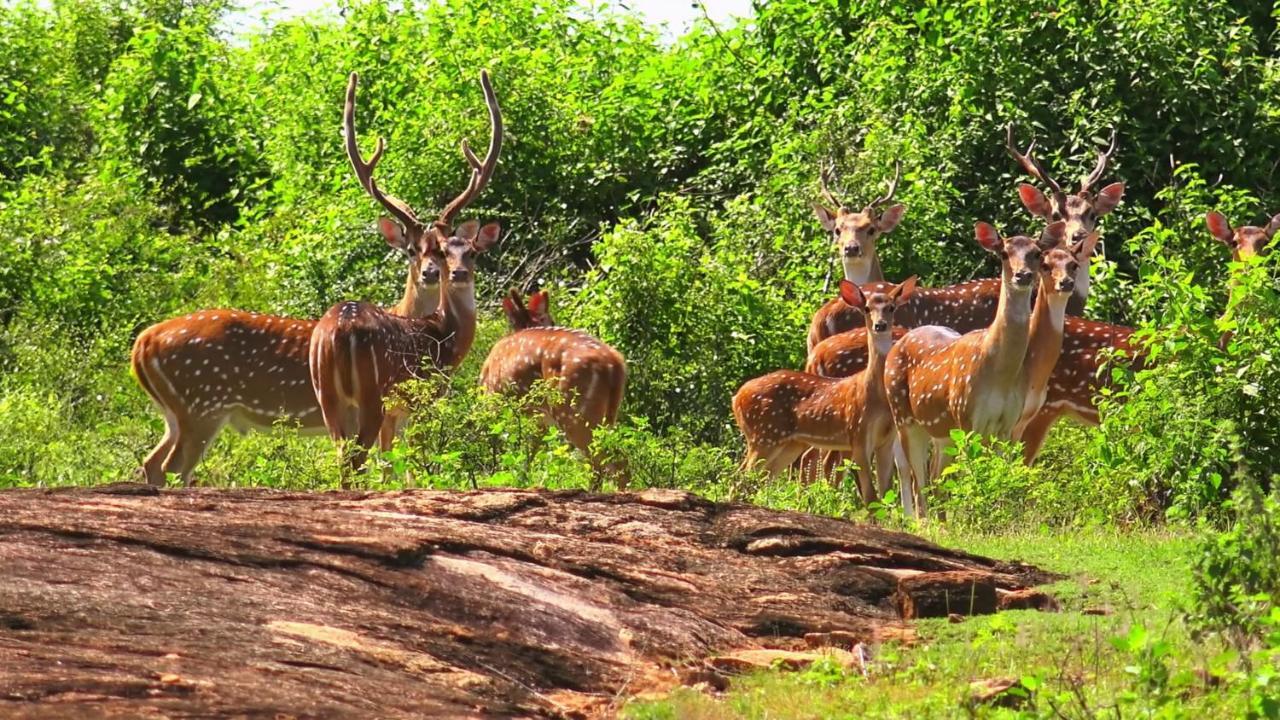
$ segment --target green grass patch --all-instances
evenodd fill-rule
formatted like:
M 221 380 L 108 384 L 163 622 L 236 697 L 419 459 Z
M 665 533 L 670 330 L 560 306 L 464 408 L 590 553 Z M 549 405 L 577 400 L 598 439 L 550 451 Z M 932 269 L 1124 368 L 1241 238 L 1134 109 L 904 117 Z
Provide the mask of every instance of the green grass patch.
M 628 718 L 740 718 L 1053 717 L 1229 717 L 1240 715 L 1240 697 L 1210 688 L 1203 670 L 1212 675 L 1221 646 L 1191 640 L 1177 607 L 1187 588 L 1193 540 L 1189 535 L 1164 532 L 1089 531 L 976 536 L 956 534 L 936 525 L 925 528 L 924 533 L 942 544 L 1004 559 L 1025 561 L 1067 577 L 1047 587 L 1063 604 L 1063 612 L 1014 611 L 968 619 L 956 625 L 937 619 L 918 622 L 918 642 L 910 646 L 888 644 L 875 648 L 866 676 L 821 663 L 801 673 L 768 672 L 738 679 L 724 696 L 714 697 L 690 690 L 680 690 L 661 701 L 634 702 L 625 709 Z M 1022 709 L 966 707 L 970 682 L 1001 677 L 1021 679 L 1028 697 Z

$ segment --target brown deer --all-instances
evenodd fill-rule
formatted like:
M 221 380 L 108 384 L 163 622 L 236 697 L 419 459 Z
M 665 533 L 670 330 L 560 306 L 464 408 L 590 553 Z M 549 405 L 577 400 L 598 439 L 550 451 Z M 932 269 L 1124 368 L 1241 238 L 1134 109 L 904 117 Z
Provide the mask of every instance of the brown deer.
M 783 369 L 746 382 L 735 394 L 732 405 L 735 419 L 747 443 L 744 469 L 753 468 L 762 460 L 768 473 L 777 474 L 789 466 L 808 448 L 850 452 L 857 466 L 859 489 L 865 503 L 877 497 L 871 485 L 871 460 L 875 461 L 878 491 L 886 490 L 893 467 L 893 424 L 882 379 L 885 358 L 893 341 L 893 318 L 898 307 L 908 300 L 916 286 L 915 276 L 883 293 L 864 294 L 857 285 L 844 279 L 839 286 L 844 300 L 865 313 L 867 331 L 874 340 L 868 348 L 870 359 L 866 371 L 841 379 L 826 378 Z
M 1019 198 L 1029 212 L 1050 222 L 1061 220 L 1066 223 L 1065 237 L 1070 242 L 1078 242 L 1094 231 L 1100 218 L 1114 210 L 1123 197 L 1124 182 L 1111 183 L 1093 196 L 1091 189 L 1105 172 L 1116 147 L 1114 132 L 1109 149 L 1099 152 L 1097 163 L 1077 194 L 1067 195 L 1034 155 L 1034 141 L 1022 152 L 1014 145 L 1011 124 L 1006 130 L 1006 150 L 1024 169 L 1050 189 L 1052 199 L 1030 184 L 1019 184 Z M 963 333 L 988 326 L 994 317 L 1000 294 L 999 279 L 976 280 L 939 288 L 921 288 L 898 315 L 898 325 L 908 329 L 924 325 L 941 325 Z M 808 336 L 807 349 L 811 355 L 816 346 L 828 337 L 851 331 L 860 335 L 861 317 L 837 298 L 825 304 L 813 317 Z M 1089 264 L 1085 262 L 1078 271 L 1075 290 L 1067 309 L 1068 314 L 1079 315 L 1083 313 L 1090 287 Z M 864 344 L 849 346 L 849 370 L 855 372 L 862 368 L 856 365 L 859 358 L 865 358 Z
M 903 204 L 894 204 L 877 215 L 877 207 L 893 200 L 901 174 L 901 163 L 896 163 L 894 177 L 884 195 L 875 198 L 860 211 L 855 211 L 830 189 L 832 167 L 824 166 L 820 172 L 820 191 L 832 208 L 819 203 L 812 204 L 815 214 L 824 229 L 831 233 L 843 266 L 845 279 L 860 285 L 884 279 L 876 249 L 878 237 L 893 231 L 900 222 L 905 210 Z
M 311 382 L 329 433 L 343 452 L 346 439 L 354 432 L 356 447 L 347 459 L 352 470 L 361 468 L 387 417 L 382 402 L 398 384 L 432 370 L 452 370 L 468 355 L 475 335 L 476 313 L 474 278 L 476 257 L 495 245 L 502 230 L 496 222 L 481 227 L 474 219 L 452 228 L 456 215 L 474 200 L 487 185 L 496 167 L 504 134 L 500 109 L 487 73 L 481 71 L 481 82 L 491 122 L 491 139 L 484 161 L 478 160 L 464 139 L 460 148 L 472 171 L 466 188 L 446 206 L 430 226 L 420 221 L 407 203 L 381 191 L 371 176 L 365 185 L 400 223 L 391 223 L 398 241 L 413 247 L 442 266 L 440 305 L 434 314 L 420 318 L 403 318 L 364 302 L 346 301 L 337 303 L 317 322 L 310 339 Z M 353 73 L 345 111 L 348 116 L 354 115 L 355 78 Z M 379 158 L 383 148 L 380 142 L 373 159 Z M 406 411 L 398 408 L 393 414 L 403 417 Z
M 560 402 L 533 410 L 541 417 L 549 420 L 562 430 L 570 444 L 590 460 L 598 475 L 616 474 L 620 486 L 625 487 L 626 479 L 620 468 L 607 468 L 590 448 L 596 426 L 615 424 L 625 391 L 627 371 L 624 356 L 609 345 L 582 331 L 554 326 L 547 311 L 547 295 L 544 290 L 531 296 L 527 308 L 514 291 L 502 302 L 513 332 L 498 341 L 492 348 L 481 369 L 480 383 L 487 391 L 510 393 L 518 397 L 526 395 L 537 381 L 553 381 L 561 395 Z
M 179 475 L 184 484 L 191 484 L 193 471 L 220 430 L 228 423 L 241 432 L 256 428 L 270 428 L 283 418 L 298 422 L 303 432 L 323 432 L 324 424 L 310 380 L 308 345 L 317 320 L 226 309 L 210 309 L 167 320 L 142 330 L 133 347 L 131 362 L 135 378 L 165 416 L 166 434 L 145 460 L 140 471 L 148 484 L 161 485 L 168 471 Z M 435 312 L 440 296 L 440 263 L 413 244 L 405 242 L 394 221 L 382 217 L 378 227 L 388 244 L 406 254 L 409 262 L 403 297 L 389 312 L 407 317 L 424 317 Z M 345 149 L 361 187 L 386 205 L 386 200 L 374 192 L 371 175 L 385 148 L 382 139 L 370 163 L 360 159 L 352 113 L 344 112 Z M 354 95 L 356 75 L 352 73 L 347 91 L 349 107 Z M 388 442 L 395 428 L 387 427 Z
M 909 331 L 888 353 L 884 374 L 885 387 L 906 462 L 900 470 L 904 509 L 923 516 L 926 510 L 923 492 L 928 478 L 926 466 L 931 437 L 939 455 L 935 466 L 938 473 L 946 463 L 941 453 L 949 441 L 949 431 L 956 428 L 1007 439 L 1024 412 L 1026 393 L 1026 355 L 1031 342 L 1031 294 L 1045 255 L 1062 241 L 1065 222 L 1051 223 L 1036 241 L 1024 236 L 1002 238 L 994 227 L 980 221 L 974 231 L 980 246 L 1002 258 L 1001 294 L 995 319 L 989 327 L 963 334 L 941 326 L 922 326 Z

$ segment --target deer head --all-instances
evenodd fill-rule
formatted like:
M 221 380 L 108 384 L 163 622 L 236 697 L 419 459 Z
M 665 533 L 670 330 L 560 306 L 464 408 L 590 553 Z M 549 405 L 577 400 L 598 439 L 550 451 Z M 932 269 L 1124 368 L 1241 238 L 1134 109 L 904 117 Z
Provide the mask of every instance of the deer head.
M 984 222 L 978 222 L 975 227 L 975 237 L 982 247 L 1000 258 L 1002 267 L 1002 284 L 1016 293 L 1030 293 L 1043 262 L 1044 254 L 1056 247 L 1062 242 L 1065 229 L 1065 221 L 1057 221 L 1047 226 L 1038 239 L 1034 240 L 1027 236 L 1021 235 L 1002 238 L 994 226 Z
M 820 186 L 822 194 L 831 207 L 818 203 L 813 204 L 814 212 L 824 229 L 831 233 L 842 263 L 845 267 L 846 278 L 858 282 L 879 279 L 870 275 L 877 260 L 876 243 L 880 236 L 896 228 L 906 209 L 902 204 L 894 204 L 881 212 L 877 211 L 879 206 L 892 200 L 900 179 L 901 167 L 899 162 L 895 168 L 895 175 L 885 194 L 874 199 L 860 211 L 856 211 L 837 197 L 828 184 L 833 181 L 831 168 L 825 165 L 820 173 Z
M 1206 223 L 1212 236 L 1232 249 L 1233 260 L 1242 261 L 1254 256 L 1266 256 L 1270 251 L 1269 243 L 1280 227 L 1280 214 L 1273 216 L 1265 227 L 1251 226 L 1232 227 L 1223 214 L 1212 211 L 1206 214 Z
M 354 119 L 358 76 L 354 71 L 349 77 L 343 119 L 347 154 L 361 186 L 393 216 L 380 219 L 379 228 L 388 244 L 404 251 L 417 266 L 419 282 L 427 282 L 433 275 L 438 283 L 442 270 L 450 284 L 465 289 L 472 288 L 476 255 L 487 250 L 495 244 L 500 234 L 500 225 L 491 222 L 481 229 L 476 221 L 465 222 L 454 231 L 452 224 L 458 213 L 475 199 L 487 184 L 496 167 L 503 139 L 503 128 L 500 109 L 487 72 L 482 71 L 480 79 L 491 122 L 491 139 L 484 161 L 477 159 L 465 138 L 461 143 L 461 150 L 472 171 L 468 184 L 462 192 L 445 206 L 437 220 L 430 225 L 420 221 L 408 203 L 381 191 L 373 174 L 386 148 L 385 139 L 379 137 L 372 157 L 366 161 L 359 152 Z
M 1066 247 L 1059 245 L 1046 251 L 1041 262 L 1042 284 L 1042 292 L 1048 292 L 1058 296 L 1069 296 L 1073 293 L 1076 283 L 1076 275 L 1082 263 L 1087 263 L 1099 238 L 1098 232 L 1092 232 L 1085 238 Z
M 885 292 L 866 294 L 853 282 L 846 280 L 840 282 L 839 293 L 845 303 L 861 311 L 865 317 L 867 330 L 877 345 L 887 347 L 892 341 L 892 332 L 894 325 L 894 313 L 899 306 L 911 297 L 915 290 L 917 282 L 917 276 L 912 276 L 901 284 L 893 286 Z
M 1025 152 L 1019 152 L 1013 143 L 1013 124 L 1007 127 L 1006 150 L 1029 173 L 1051 190 L 1048 196 L 1034 185 L 1023 183 L 1018 185 L 1019 198 L 1030 213 L 1049 222 L 1065 221 L 1064 238 L 1069 242 L 1084 241 L 1096 228 L 1100 218 L 1114 210 L 1122 199 L 1125 186 L 1122 181 L 1109 184 L 1094 194 L 1091 188 L 1104 174 L 1116 148 L 1116 134 L 1113 129 L 1108 149 L 1099 152 L 1095 169 L 1081 182 L 1080 191 L 1070 195 L 1053 179 L 1033 152 L 1035 145 L 1034 138 Z M 1077 290 L 1087 294 L 1089 282 L 1088 261 L 1082 264 L 1077 276 Z
M 548 295 L 545 290 L 534 293 L 530 295 L 527 307 L 518 291 L 512 289 L 502 301 L 502 305 L 509 322 L 510 330 L 516 331 L 533 327 L 545 327 L 552 326 L 553 322 L 549 314 Z

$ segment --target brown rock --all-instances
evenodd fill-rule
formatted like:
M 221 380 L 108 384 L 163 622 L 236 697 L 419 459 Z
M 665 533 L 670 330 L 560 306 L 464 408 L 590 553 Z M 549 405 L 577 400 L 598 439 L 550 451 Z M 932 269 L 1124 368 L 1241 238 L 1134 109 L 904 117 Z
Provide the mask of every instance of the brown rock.
M 913 536 L 821 517 L 709 502 L 679 491 L 651 491 L 640 495 L 518 491 L 358 493 L 291 493 L 260 490 L 163 490 L 115 486 L 109 492 L 24 490 L 0 492 L 0 692 L 7 716 L 53 718 L 169 716 L 343 718 L 448 716 L 597 717 L 612 713 L 620 696 L 675 686 L 674 666 L 716 655 L 769 666 L 762 645 L 803 644 L 807 633 L 877 639 L 911 635 L 891 608 L 895 568 L 933 576 L 994 577 L 1001 587 L 1022 588 L 1046 580 L 1046 574 L 936 546 Z
M 945 617 L 953 613 L 968 615 L 989 614 L 996 611 L 997 580 L 993 573 L 982 571 L 961 570 L 957 571 L 923 573 L 899 579 L 895 602 L 902 619 Z

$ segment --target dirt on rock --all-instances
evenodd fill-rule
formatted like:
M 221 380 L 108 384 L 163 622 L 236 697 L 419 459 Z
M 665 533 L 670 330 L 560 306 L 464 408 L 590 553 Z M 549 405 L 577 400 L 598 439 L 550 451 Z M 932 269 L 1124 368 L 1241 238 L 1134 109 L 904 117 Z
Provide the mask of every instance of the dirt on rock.
M 817 638 L 836 637 L 844 647 L 903 634 L 903 594 L 937 605 L 928 577 L 936 572 L 948 589 L 966 577 L 965 598 L 1023 590 L 1049 578 L 1035 568 L 998 562 L 944 548 L 907 534 L 827 518 L 707 501 L 683 492 L 656 490 L 633 494 L 521 491 L 353 493 L 291 493 L 260 490 L 158 490 L 131 485 L 57 491 L 21 490 L 0 493 L 0 716 L 22 718 L 193 718 L 608 717 L 628 694 L 666 688 L 716 669 L 711 657 L 731 665 L 774 656 L 757 650 L 803 650 Z

